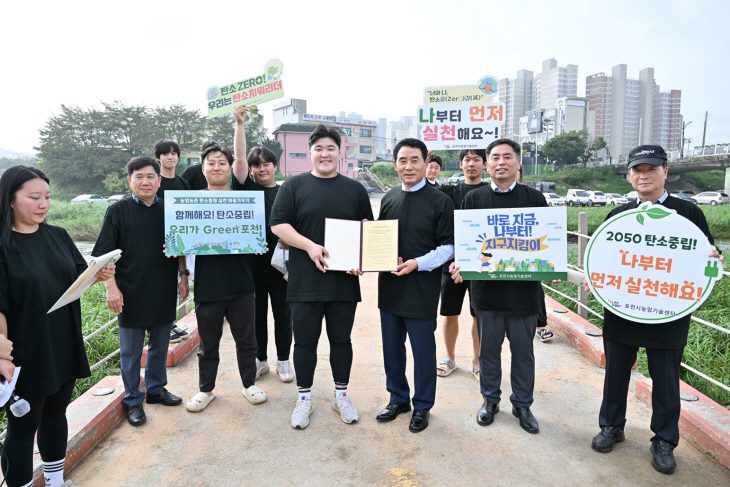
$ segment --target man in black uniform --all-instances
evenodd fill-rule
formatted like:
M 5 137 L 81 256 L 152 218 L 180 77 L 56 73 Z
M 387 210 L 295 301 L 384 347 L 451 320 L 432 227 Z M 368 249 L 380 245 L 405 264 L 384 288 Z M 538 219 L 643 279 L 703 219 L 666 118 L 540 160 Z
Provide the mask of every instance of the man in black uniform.
M 431 155 L 430 152 L 427 158 L 426 177 L 426 183 L 437 188 L 440 186 L 436 179 L 439 175 L 442 168 L 443 163 L 441 157 L 437 155 Z
M 191 190 L 203 190 L 207 188 L 208 184 L 203 172 L 203 163 L 191 165 L 181 174 L 181 177 L 187 181 Z M 201 153 L 211 146 L 219 145 L 217 142 L 211 140 L 204 142 L 201 148 Z
M 524 430 L 533 434 L 539 433 L 539 426 L 530 409 L 534 399 L 535 363 L 533 345 L 542 296 L 540 281 L 507 281 L 473 280 L 471 284 L 472 306 L 476 312 L 480 341 L 480 385 L 484 402 L 477 414 L 477 423 L 484 426 L 492 424 L 495 414 L 499 411 L 501 375 L 501 349 L 506 334 L 510 343 L 511 357 L 512 412 Z M 518 183 L 516 179 L 520 165 L 520 145 L 509 139 L 498 139 L 489 144 L 486 150 L 488 171 L 492 179 L 492 183 L 466 194 L 461 209 L 474 209 L 548 207 L 547 202 L 541 192 Z M 457 283 L 463 281 L 458 272 L 459 268 L 451 264 L 452 276 Z
M 351 335 L 357 304 L 361 300 L 359 277 L 350 273 L 327 271 L 328 252 L 324 246 L 325 218 L 352 220 L 372 220 L 373 216 L 367 192 L 361 184 L 338 173 L 341 139 L 337 130 L 319 124 L 309 137 L 310 155 L 313 165 L 313 171 L 289 178 L 281 187 L 272 208 L 270 225 L 273 233 L 290 246 L 290 261 L 288 295 L 293 321 L 294 347 L 294 362 L 299 390 L 297 404 L 291 418 L 292 427 L 302 429 L 307 427 L 312 410 L 311 391 L 317 359 L 317 347 L 322 328 L 322 318 L 326 320 L 327 333 L 330 344 L 330 360 L 335 386 L 332 408 L 339 412 L 343 422 L 350 424 L 359 421 L 359 416 L 349 397 L 347 390 L 353 358 Z
M 390 190 L 382 199 L 379 220 L 398 220 L 398 252 L 400 262 L 396 271 L 379 273 L 378 304 L 380 311 L 386 386 L 391 395 L 389 405 L 375 418 L 381 422 L 393 421 L 401 412 L 409 412 L 411 399 L 406 373 L 406 359 L 405 338 L 409 336 L 414 358 L 414 380 L 413 413 L 409 428 L 411 432 L 420 432 L 427 428 L 431 409 L 434 405 L 436 388 L 436 348 L 435 337 L 438 297 L 442 265 L 453 257 L 453 205 L 450 199 L 427 184 L 425 177 L 427 148 L 421 140 L 409 138 L 399 142 L 394 149 L 394 166 L 402 183 L 401 187 Z
M 140 374 L 140 362 L 144 345 L 145 332 L 149 334 L 145 379 L 147 391 L 146 402 L 172 406 L 181 404 L 181 398 L 167 392 L 166 360 L 171 327 L 175 319 L 175 306 L 177 295 L 175 290 L 176 270 L 180 271 L 178 294 L 183 301 L 188 294 L 185 258 L 167 259 L 162 252 L 164 241 L 164 209 L 162 200 L 156 195 L 160 182 L 160 166 L 154 158 L 139 156 L 131 159 L 127 166 L 129 183 L 133 191 L 132 197 L 124 199 L 108 207 L 92 256 L 100 256 L 116 249 L 123 250 L 114 277 L 105 282 L 109 310 L 119 315 L 119 328 L 121 369 L 125 392 L 123 402 L 128 408 L 128 420 L 134 427 L 146 423 L 146 416 L 142 404 L 146 395 L 139 390 Z
M 176 175 L 176 168 L 179 162 L 180 152 L 180 148 L 178 144 L 171 140 L 164 139 L 156 142 L 153 149 L 155 155 L 155 159 L 160 163 L 160 171 L 161 181 L 160 186 L 157 192 L 157 197 L 164 198 L 165 190 L 191 190 L 190 186 L 188 182 L 180 176 Z
M 645 347 L 650 375 L 653 380 L 651 429 L 655 434 L 651 441 L 652 465 L 657 471 L 667 474 L 673 474 L 676 468 L 673 450 L 679 442 L 679 422 L 681 407 L 680 403 L 679 370 L 684 348 L 686 345 L 691 315 L 670 322 L 659 324 L 638 323 L 618 316 L 604 307 L 603 335 L 606 364 L 603 398 L 599 416 L 600 433 L 593 438 L 592 445 L 594 450 L 604 453 L 612 451 L 614 444 L 625 441 L 624 428 L 626 421 L 626 405 L 632 367 L 636 360 L 639 347 Z M 714 241 L 703 212 L 694 204 L 670 197 L 664 188 L 668 172 L 666 153 L 660 145 L 642 145 L 633 149 L 628 156 L 628 166 L 631 183 L 638 194 L 637 199 L 610 212 L 606 219 L 625 211 L 637 208 L 642 203 L 651 202 L 675 210 L 680 215 L 692 221 L 707 237 L 711 245 Z M 713 244 L 711 257 L 723 258 Z
M 446 377 L 459 367 L 455 360 L 455 349 L 459 331 L 459 320 L 465 295 L 469 289 L 469 282 L 454 283 L 448 271 L 451 260 L 443 268 L 440 297 L 441 301 L 440 314 L 444 316 L 443 325 L 443 332 L 446 356 L 437 367 L 437 374 L 441 377 Z M 451 199 L 455 209 L 459 209 L 466 194 L 486 184 L 481 180 L 486 161 L 486 152 L 483 148 L 475 150 L 461 150 L 459 156 L 461 168 L 465 176 L 465 181 L 456 183 L 442 185 L 438 189 L 448 195 Z M 476 318 L 473 309 L 470 305 L 470 313 L 472 317 L 472 325 L 471 330 L 473 350 L 471 365 L 471 373 L 478 381 L 480 372 L 479 359 L 479 342 Z
M 246 156 L 246 143 L 244 127 L 244 117 L 245 109 L 237 108 L 234 112 L 236 123 L 234 142 L 235 155 L 231 188 L 235 190 L 264 191 L 265 204 L 267 252 L 263 255 L 256 255 L 251 258 L 255 284 L 255 321 L 258 352 L 256 360 L 256 377 L 269 372 L 270 368 L 267 360 L 268 330 L 267 324 L 268 302 L 270 296 L 274 321 L 274 334 L 277 352 L 276 368 L 279 379 L 283 382 L 293 381 L 293 371 L 289 360 L 292 338 L 292 327 L 291 314 L 287 298 L 287 282 L 280 271 L 271 266 L 271 260 L 277 245 L 287 248 L 286 244 L 281 243 L 268 225 L 273 205 L 280 186 L 276 184 L 275 175 L 278 167 L 276 155 L 266 147 L 254 147 Z
M 156 159 L 160 165 L 160 185 L 156 193 L 158 197 L 164 199 L 164 193 L 168 190 L 189 190 L 191 189 L 187 181 L 180 176 L 176 175 L 176 168 L 178 164 L 180 155 L 180 147 L 176 142 L 166 139 L 161 139 L 154 144 L 153 151 Z M 177 326 L 177 323 L 173 323 L 170 335 L 170 343 L 177 343 L 184 339 L 190 338 L 187 331 Z

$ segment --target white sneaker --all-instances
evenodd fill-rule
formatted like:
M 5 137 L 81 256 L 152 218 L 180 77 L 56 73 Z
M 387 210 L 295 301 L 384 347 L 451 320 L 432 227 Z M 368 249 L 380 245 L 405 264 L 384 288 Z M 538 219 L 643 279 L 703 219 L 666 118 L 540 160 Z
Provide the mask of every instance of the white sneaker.
M 289 360 L 285 361 L 277 361 L 276 368 L 279 378 L 283 382 L 290 382 L 293 380 L 294 374 Z
M 291 417 L 291 426 L 296 429 L 302 429 L 306 428 L 309 424 L 309 417 L 313 411 L 312 400 L 307 400 L 299 399 L 296 404 L 295 409 Z
M 270 368 L 267 361 L 260 361 L 256 358 L 256 374 L 255 379 L 259 379 L 260 376 L 269 372 Z
M 352 404 L 349 397 L 346 395 L 340 395 L 342 396 L 333 398 L 332 406 L 334 410 L 340 413 L 342 421 L 348 424 L 356 423 L 359 419 L 358 413 L 356 409 Z

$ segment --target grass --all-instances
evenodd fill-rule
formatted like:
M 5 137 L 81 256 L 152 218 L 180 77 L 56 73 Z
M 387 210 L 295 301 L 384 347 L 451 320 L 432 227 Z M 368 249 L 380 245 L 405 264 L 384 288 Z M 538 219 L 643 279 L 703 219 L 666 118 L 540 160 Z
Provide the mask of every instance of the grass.
M 47 217 L 48 223 L 62 227 L 66 229 L 74 241 L 94 241 L 97 239 L 108 205 L 104 204 L 72 204 L 68 202 L 53 201 Z
M 718 169 L 718 170 L 690 172 L 682 174 L 682 178 L 690 182 L 701 191 L 716 190 L 724 188 L 725 174 L 725 169 Z
M 630 184 L 622 177 L 616 174 L 612 167 L 603 167 L 599 168 L 566 168 L 560 171 L 552 172 L 537 176 L 523 175 L 524 182 L 535 181 L 548 181 L 556 183 L 556 189 L 558 193 L 563 195 L 567 193 L 568 189 L 577 188 L 585 190 L 599 190 L 604 192 L 624 194 L 633 190 Z
M 730 205 L 715 206 L 703 205 L 699 207 L 704 213 L 708 223 L 709 227 L 714 238 L 723 240 L 730 239 Z M 568 231 L 577 231 L 577 221 L 579 212 L 586 212 L 588 215 L 588 231 L 590 235 L 601 225 L 610 211 L 616 207 L 610 206 L 603 207 L 567 207 L 568 225 Z
M 684 351 L 683 362 L 726 385 L 730 385 L 730 335 L 693 321 L 690 326 L 687 345 Z M 699 318 L 730 330 L 730 314 L 727 307 L 730 302 L 730 279 L 726 276 L 715 285 L 711 295 L 694 315 Z M 682 367 L 680 368 L 680 379 L 730 410 L 730 393 Z M 568 283 L 550 284 L 550 286 L 569 296 L 577 296 L 576 286 Z M 638 360 L 638 369 L 644 376 L 649 376 L 645 349 L 640 349 Z M 546 293 L 571 310 L 577 313 L 577 306 L 570 301 L 546 289 Z M 603 316 L 602 305 L 590 294 L 587 305 L 593 310 Z M 569 263 L 577 265 L 577 249 L 573 246 L 569 251 Z M 589 313 L 588 320 L 599 328 L 603 327 L 603 320 Z M 568 212 L 569 227 L 577 225 L 577 212 L 572 215 Z M 589 209 L 589 214 L 591 210 L 595 211 L 600 209 Z M 589 227 L 592 220 L 589 216 Z

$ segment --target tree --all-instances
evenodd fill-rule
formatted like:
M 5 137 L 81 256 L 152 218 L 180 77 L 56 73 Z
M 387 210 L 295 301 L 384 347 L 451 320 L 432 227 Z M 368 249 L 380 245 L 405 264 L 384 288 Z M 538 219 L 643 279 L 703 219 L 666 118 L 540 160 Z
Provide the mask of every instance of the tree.
M 205 136 L 205 119 L 196 111 L 187 110 L 183 105 L 173 105 L 169 108 L 159 107 L 156 108 L 153 114 L 155 127 L 155 131 L 161 134 L 160 138 L 167 138 L 176 141 L 179 145 L 182 152 L 198 151 Z
M 282 147 L 276 138 L 272 137 L 266 137 L 261 144 L 262 146 L 266 147 L 272 151 L 275 155 L 279 161 L 283 152 L 283 148 Z
M 444 165 L 443 170 L 447 170 L 447 164 L 451 164 L 455 163 L 458 169 L 459 159 L 459 151 L 455 150 L 434 150 L 431 155 L 436 155 L 441 157 Z
M 607 147 L 607 143 L 603 137 L 599 136 L 592 139 L 588 145 L 587 150 L 592 151 L 596 160 L 598 159 L 598 151 L 599 151 Z
M 118 174 L 114 173 L 109 173 L 103 182 L 104 186 L 110 194 L 128 194 L 130 187 L 128 181 L 122 176 Z
M 133 157 L 141 155 L 152 155 L 154 143 L 163 138 L 175 140 L 181 147 L 182 151 L 199 151 L 207 134 L 223 146 L 232 148 L 235 125 L 231 114 L 211 119 L 204 118 L 198 111 L 188 110 L 181 105 L 151 109 L 145 106 L 128 106 L 119 101 L 109 103 L 102 103 L 102 109 L 84 109 L 62 105 L 58 114 L 51 117 L 40 131 L 39 158 L 38 166 L 47 173 L 53 184 L 71 191 L 102 192 L 104 188 L 110 191 L 119 191 L 124 181 L 126 164 Z M 275 140 L 269 138 L 260 114 L 247 116 L 245 130 L 249 147 L 266 144 L 280 156 L 281 148 Z
M 550 139 L 546 144 L 542 146 L 542 153 L 551 160 L 554 161 L 559 169 L 563 166 L 576 164 L 584 162 L 587 146 L 583 132 L 572 131 L 555 136 Z
M 232 114 L 228 114 L 217 117 L 207 119 L 207 132 L 209 137 L 223 147 L 227 147 L 233 149 L 233 142 L 235 126 L 235 122 Z M 268 134 L 263 123 L 263 117 L 260 113 L 252 114 L 249 110 L 244 125 L 248 150 L 256 146 L 266 145 L 268 138 Z M 281 149 L 279 145 L 279 156 L 281 153 Z
M 99 190 L 102 186 L 102 182 L 110 172 L 119 174 L 128 160 L 136 154 L 132 143 L 141 144 L 137 137 L 138 131 L 134 126 L 143 126 L 147 124 L 142 119 L 145 113 L 138 110 L 120 114 L 115 106 L 110 112 L 92 109 L 86 110 L 61 105 L 61 114 L 52 117 L 40 131 L 40 144 L 38 148 L 40 160 L 38 165 L 54 183 L 62 187 L 86 190 Z

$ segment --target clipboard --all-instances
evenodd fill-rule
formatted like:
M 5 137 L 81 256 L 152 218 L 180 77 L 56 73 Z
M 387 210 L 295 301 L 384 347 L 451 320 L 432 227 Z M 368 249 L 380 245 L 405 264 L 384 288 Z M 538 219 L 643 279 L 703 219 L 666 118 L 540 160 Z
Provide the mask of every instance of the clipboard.
M 88 267 L 56 302 L 47 313 L 48 314 L 80 298 L 85 291 L 94 283 L 98 271 L 110 264 L 116 263 L 121 257 L 122 251 L 117 249 L 94 259 L 89 262 Z
M 324 245 L 330 256 L 327 260 L 327 270 L 346 271 L 357 269 L 363 272 L 389 272 L 397 269 L 398 261 L 398 220 L 382 220 L 366 221 L 333 219 L 325 218 L 325 228 Z

